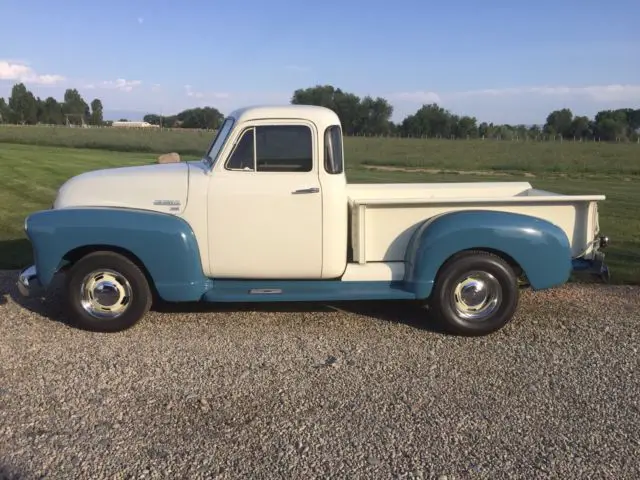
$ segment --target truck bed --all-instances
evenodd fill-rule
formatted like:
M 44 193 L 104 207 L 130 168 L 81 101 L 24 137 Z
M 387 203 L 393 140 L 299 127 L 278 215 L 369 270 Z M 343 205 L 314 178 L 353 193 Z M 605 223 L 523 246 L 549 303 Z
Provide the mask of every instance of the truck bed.
M 597 202 L 605 199 L 605 195 L 565 195 L 534 188 L 527 182 L 472 182 L 464 183 L 347 184 L 347 193 L 349 205 L 350 239 L 354 261 L 360 264 L 371 262 L 399 262 L 404 260 L 404 252 L 413 232 L 422 222 L 435 215 L 446 212 L 460 210 L 491 210 L 518 213 L 535 216 L 550 221 L 565 231 L 571 244 L 573 257 L 590 258 L 592 243 L 599 232 Z

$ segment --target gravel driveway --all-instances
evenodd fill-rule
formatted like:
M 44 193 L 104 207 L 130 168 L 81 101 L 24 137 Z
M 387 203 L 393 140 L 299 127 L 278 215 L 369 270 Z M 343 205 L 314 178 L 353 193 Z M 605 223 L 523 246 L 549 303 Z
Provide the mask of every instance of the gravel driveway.
M 185 306 L 150 313 L 135 329 L 112 335 L 87 333 L 66 326 L 56 302 L 23 301 L 14 287 L 15 272 L 2 272 L 0 282 L 0 477 L 15 478 L 329 478 L 588 478 L 640 478 L 640 288 L 570 285 L 557 290 L 524 293 L 517 319 L 499 333 L 483 338 L 454 338 L 430 329 L 416 308 L 400 303 L 341 304 L 331 308 L 315 305 Z

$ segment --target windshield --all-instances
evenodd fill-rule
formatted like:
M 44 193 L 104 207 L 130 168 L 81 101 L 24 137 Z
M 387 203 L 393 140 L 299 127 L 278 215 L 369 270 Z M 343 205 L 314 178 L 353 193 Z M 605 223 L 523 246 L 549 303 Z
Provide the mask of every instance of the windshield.
M 211 145 L 208 151 L 205 156 L 207 163 L 211 166 L 214 164 L 225 141 L 229 134 L 235 120 L 231 117 L 227 117 L 219 129 L 216 136 Z

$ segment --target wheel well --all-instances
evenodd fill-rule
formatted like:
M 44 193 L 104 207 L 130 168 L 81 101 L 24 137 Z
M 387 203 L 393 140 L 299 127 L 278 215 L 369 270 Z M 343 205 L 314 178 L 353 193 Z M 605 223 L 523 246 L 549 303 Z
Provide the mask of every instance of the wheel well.
M 518 279 L 527 284 L 526 275 L 523 269 L 520 265 L 514 258 L 502 251 L 484 247 L 481 248 L 474 248 L 462 250 L 455 253 L 445 260 L 439 270 L 440 270 L 447 264 L 459 256 L 468 254 L 474 252 L 484 252 L 492 254 L 502 259 L 511 267 Z
M 88 245 L 76 248 L 66 253 L 63 257 L 58 267 L 58 271 L 63 272 L 69 269 L 79 260 L 88 254 L 98 252 L 111 252 L 119 254 L 123 256 L 135 264 L 141 270 L 145 277 L 154 296 L 157 298 L 158 296 L 152 277 L 144 264 L 134 253 L 124 248 L 111 245 L 98 245 Z

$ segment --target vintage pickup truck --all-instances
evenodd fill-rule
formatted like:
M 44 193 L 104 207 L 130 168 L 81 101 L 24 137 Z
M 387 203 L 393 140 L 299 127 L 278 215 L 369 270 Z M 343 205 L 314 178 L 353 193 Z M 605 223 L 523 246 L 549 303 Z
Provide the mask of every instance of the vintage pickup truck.
M 155 298 L 170 302 L 226 302 L 388 300 L 408 300 L 427 307 L 424 313 L 457 335 L 481 335 L 496 331 L 509 322 L 517 309 L 520 288 L 545 289 L 564 284 L 575 270 L 608 276 L 602 250 L 609 241 L 599 233 L 597 202 L 606 198 L 601 195 L 562 195 L 533 188 L 528 182 L 364 184 L 347 184 L 341 124 L 333 110 L 315 106 L 285 105 L 248 107 L 232 112 L 224 121 L 201 160 L 107 169 L 80 174 L 63 183 L 51 208 L 28 215 L 24 227 L 34 252 L 34 264 L 19 273 L 18 286 L 23 295 L 44 295 L 57 271 L 66 277 L 65 297 L 71 319 L 83 329 L 114 332 L 131 327 L 145 315 Z

